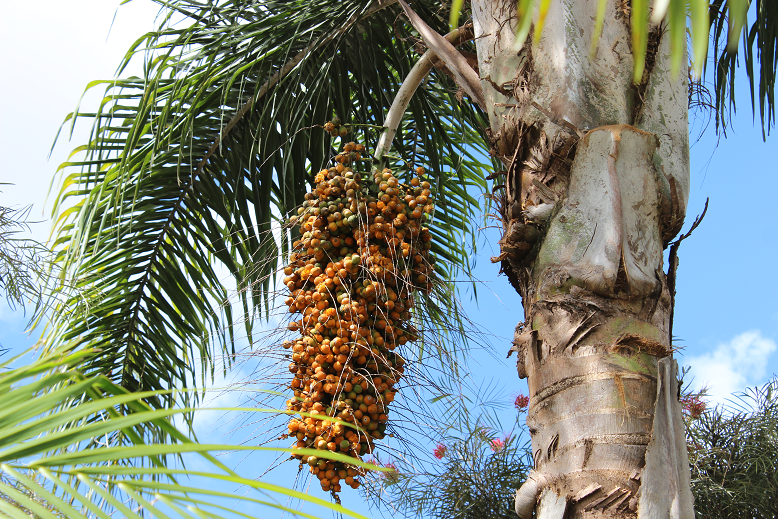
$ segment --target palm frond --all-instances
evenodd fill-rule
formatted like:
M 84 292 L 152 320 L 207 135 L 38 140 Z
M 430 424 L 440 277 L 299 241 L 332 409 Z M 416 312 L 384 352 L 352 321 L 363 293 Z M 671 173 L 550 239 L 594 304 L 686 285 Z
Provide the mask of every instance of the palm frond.
M 33 316 L 41 310 L 42 287 L 46 284 L 46 273 L 45 264 L 49 254 L 48 249 L 36 241 L 18 236 L 30 229 L 27 220 L 31 207 L 17 208 L 0 206 L 0 293 L 4 293 L 7 304 L 13 311 L 18 307 L 26 310 L 29 304 L 34 303 Z
M 736 111 L 735 80 L 739 60 L 741 56 L 749 82 L 752 113 L 754 117 L 758 106 L 763 135 L 765 139 L 775 122 L 775 82 L 778 65 L 778 5 L 768 0 L 756 0 L 755 2 L 714 0 L 710 5 L 711 32 L 713 67 L 713 89 L 715 93 L 716 127 L 721 129 L 725 134 L 729 122 Z M 754 20 L 749 27 L 747 13 L 754 3 Z M 740 39 L 740 49 L 736 47 Z
M 395 90 L 414 63 L 414 40 L 390 1 L 274 1 L 263 2 L 233 1 L 207 6 L 193 1 L 161 2 L 163 26 L 135 42 L 120 70 L 132 59 L 144 59 L 145 76 L 94 84 L 108 87 L 98 112 L 73 112 L 67 120 L 92 119 L 91 142 L 76 149 L 76 159 L 64 165 L 56 201 L 56 245 L 66 293 L 46 336 L 49 349 L 60 346 L 98 348 L 103 352 L 83 367 L 87 374 L 101 373 L 130 391 L 159 390 L 191 384 L 200 359 L 204 374 L 216 354 L 235 354 L 236 323 L 243 322 L 250 341 L 255 317 L 268 317 L 274 303 L 275 273 L 286 252 L 290 237 L 284 221 L 312 184 L 311 170 L 320 168 L 333 154 L 333 141 L 316 128 L 337 113 L 344 121 L 380 127 Z M 469 191 L 486 183 L 467 145 L 484 145 L 480 130 L 486 127 L 481 112 L 455 100 L 455 87 L 443 74 L 432 78 L 408 107 L 414 126 L 396 140 L 401 162 L 427 166 L 445 216 L 438 219 L 434 248 L 442 275 L 469 266 L 468 257 L 475 239 L 471 221 L 479 202 Z M 229 285 L 218 275 L 223 267 L 233 275 L 240 309 L 234 316 Z M 169 394 L 150 401 L 155 408 L 170 405 L 175 397 Z M 443 28 L 448 19 L 431 14 L 432 3 L 421 11 Z M 373 145 L 377 136 L 364 129 L 362 139 Z M 453 294 L 450 286 L 439 293 L 442 303 Z
M 634 51 L 634 80 L 638 84 L 643 76 L 650 25 L 665 22 L 671 42 L 673 71 L 679 74 L 685 52 L 688 20 L 690 29 L 692 69 L 697 80 L 708 72 L 706 58 L 711 57 L 714 63 L 712 69 L 716 114 L 716 125 L 725 132 L 729 121 L 736 110 L 735 93 L 735 74 L 738 68 L 738 58 L 742 56 L 749 81 L 752 107 L 754 114 L 758 105 L 764 138 L 775 123 L 775 82 L 778 65 L 778 4 L 768 0 L 653 0 L 633 0 L 630 4 L 632 47 Z M 518 15 L 516 49 L 520 49 L 528 37 L 534 20 L 536 41 L 543 26 L 543 10 L 549 2 L 537 0 L 520 0 L 517 4 Z M 600 1 L 591 49 L 595 49 L 601 29 L 601 19 L 606 4 Z M 755 14 L 753 24 L 748 25 L 748 13 L 753 4 Z M 534 15 L 537 8 L 541 13 Z
M 249 517 L 246 511 L 249 507 L 280 510 L 296 516 L 315 517 L 289 506 L 288 499 L 299 500 L 359 519 L 364 517 L 337 504 L 279 485 L 242 476 L 217 460 L 213 453 L 236 450 L 290 452 L 286 449 L 226 445 L 204 445 L 191 441 L 168 420 L 171 416 L 182 411 L 154 410 L 143 402 L 149 393 L 132 394 L 101 376 L 86 376 L 74 368 L 96 352 L 84 350 L 73 352 L 59 350 L 19 368 L 8 369 L 9 361 L 0 366 L 0 394 L 4 395 L 4 405 L 0 412 L 0 514 L 9 517 L 76 518 L 108 517 L 117 512 L 126 518 L 157 517 Z M 144 442 L 142 433 L 150 424 L 167 431 L 172 442 L 161 444 Z M 199 457 L 198 470 L 171 467 L 168 459 L 173 454 Z M 129 440 L 124 447 L 112 447 L 108 437 L 123 435 Z M 116 412 L 124 405 L 136 411 L 127 417 Z M 240 506 L 225 506 L 225 499 L 241 502 Z M 254 410 L 253 412 L 279 412 L 272 410 Z M 331 454 L 315 451 L 319 457 Z M 238 495 L 232 489 L 244 488 Z M 350 458 L 350 462 L 367 466 Z

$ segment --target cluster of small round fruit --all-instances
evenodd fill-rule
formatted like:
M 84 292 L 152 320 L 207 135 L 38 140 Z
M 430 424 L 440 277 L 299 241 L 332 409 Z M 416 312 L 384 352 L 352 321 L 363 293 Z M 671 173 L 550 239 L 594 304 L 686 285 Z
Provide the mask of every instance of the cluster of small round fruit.
M 291 352 L 290 372 L 294 375 L 291 384 L 295 397 L 287 401 L 287 409 L 298 413 L 288 424 L 289 435 L 298 439 L 293 448 L 337 452 L 358 459 L 374 450 L 374 441 L 384 438 L 387 424 L 387 407 L 394 399 L 398 382 L 404 371 L 405 360 L 395 352 L 396 347 L 417 339 L 417 332 L 409 323 L 414 291 L 429 292 L 431 272 L 429 253 L 432 238 L 423 221 L 433 209 L 429 183 L 423 180 L 424 170 L 420 167 L 408 184 L 401 183 L 389 169 L 374 171 L 372 175 L 355 171 L 351 168 L 365 150 L 363 144 L 346 143 L 335 159 L 335 166 L 320 171 L 315 177 L 316 187 L 290 222 L 298 226 L 302 237 L 294 242 L 283 280 L 291 295 L 285 300 L 290 313 L 303 315 L 289 324 L 289 329 L 300 334 L 298 339 L 283 343 Z M 322 489 L 337 495 L 343 482 L 357 489 L 365 469 L 312 455 L 295 454 L 320 480 Z M 324 126 L 335 128 L 334 121 Z
M 333 137 L 344 137 L 349 134 L 350 129 L 346 126 L 342 126 L 340 118 L 334 117 L 332 121 L 328 121 L 324 126 L 324 130 L 328 133 Z

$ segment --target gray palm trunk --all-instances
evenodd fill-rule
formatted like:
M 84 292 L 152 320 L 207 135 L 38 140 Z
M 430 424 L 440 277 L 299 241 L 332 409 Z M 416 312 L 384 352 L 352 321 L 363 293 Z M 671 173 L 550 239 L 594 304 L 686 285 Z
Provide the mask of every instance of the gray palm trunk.
M 683 224 L 689 189 L 689 156 L 687 106 L 688 77 L 671 72 L 669 42 L 658 25 L 650 33 L 646 69 L 640 84 L 634 84 L 628 1 L 609 0 L 602 33 L 590 60 L 598 0 L 560 0 L 552 2 L 540 40 L 515 51 L 516 1 L 472 0 L 480 79 L 490 123 L 492 151 L 505 165 L 497 177 L 505 186 L 498 194 L 504 229 L 499 260 L 503 271 L 523 298 L 525 321 L 517 327 L 513 349 L 517 352 L 519 376 L 528 378 L 530 401 L 527 422 L 531 433 L 535 467 L 529 479 L 516 494 L 516 512 L 528 519 L 534 509 L 541 519 L 598 517 L 689 518 L 694 517 L 681 409 L 677 397 L 676 362 L 672 359 L 671 330 L 674 289 L 663 268 L 663 250 Z

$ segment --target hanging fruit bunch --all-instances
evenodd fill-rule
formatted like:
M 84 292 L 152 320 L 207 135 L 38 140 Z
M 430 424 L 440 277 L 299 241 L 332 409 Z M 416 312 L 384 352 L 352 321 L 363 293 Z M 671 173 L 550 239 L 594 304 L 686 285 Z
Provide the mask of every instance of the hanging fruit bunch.
M 400 182 L 388 168 L 368 174 L 352 169 L 366 151 L 363 145 L 349 142 L 335 158 L 335 165 L 316 174 L 316 190 L 305 195 L 305 202 L 290 223 L 298 226 L 302 238 L 294 242 L 284 281 L 290 293 L 285 302 L 290 313 L 303 315 L 289 324 L 289 329 L 300 334 L 299 338 L 284 343 L 284 347 L 291 350 L 290 372 L 295 376 L 290 384 L 296 397 L 287 401 L 287 410 L 303 413 L 291 419 L 288 425 L 289 435 L 297 438 L 295 448 L 311 448 L 345 454 L 358 460 L 375 449 L 374 441 L 384 438 L 388 417 L 388 404 L 394 400 L 397 384 L 404 371 L 405 360 L 394 350 L 418 337 L 410 322 L 414 291 L 430 292 L 432 268 L 429 259 L 431 236 L 423 222 L 433 209 L 429 183 L 423 180 L 424 170 L 420 167 L 407 185 Z M 342 481 L 356 489 L 365 470 L 345 463 L 307 455 L 296 455 L 320 481 L 323 490 L 332 492 L 336 499 Z M 336 118 L 325 125 L 325 132 L 343 137 L 348 132 Z

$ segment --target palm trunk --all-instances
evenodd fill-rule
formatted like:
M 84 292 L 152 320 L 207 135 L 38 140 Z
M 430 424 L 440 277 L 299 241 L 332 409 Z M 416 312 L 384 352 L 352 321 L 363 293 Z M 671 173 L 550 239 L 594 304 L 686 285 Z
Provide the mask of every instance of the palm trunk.
M 516 507 L 518 515 L 529 518 L 534 508 L 538 518 L 631 517 L 692 519 L 693 514 L 688 465 L 670 336 L 674 293 L 663 270 L 662 250 L 681 227 L 688 198 L 689 166 L 686 75 L 670 71 L 669 42 L 660 26 L 650 32 L 645 72 L 640 83 L 634 85 L 628 1 L 609 0 L 603 28 L 593 59 L 589 59 L 598 0 L 555 0 L 551 5 L 540 40 L 517 53 L 513 48 L 517 17 L 515 0 L 471 0 L 480 71 L 491 128 L 492 151 L 504 163 L 504 189 L 497 200 L 504 227 L 499 258 L 503 271 L 523 298 L 525 321 L 518 326 L 514 343 L 520 376 L 528 378 L 531 399 L 528 420 L 536 468 L 517 494 Z

